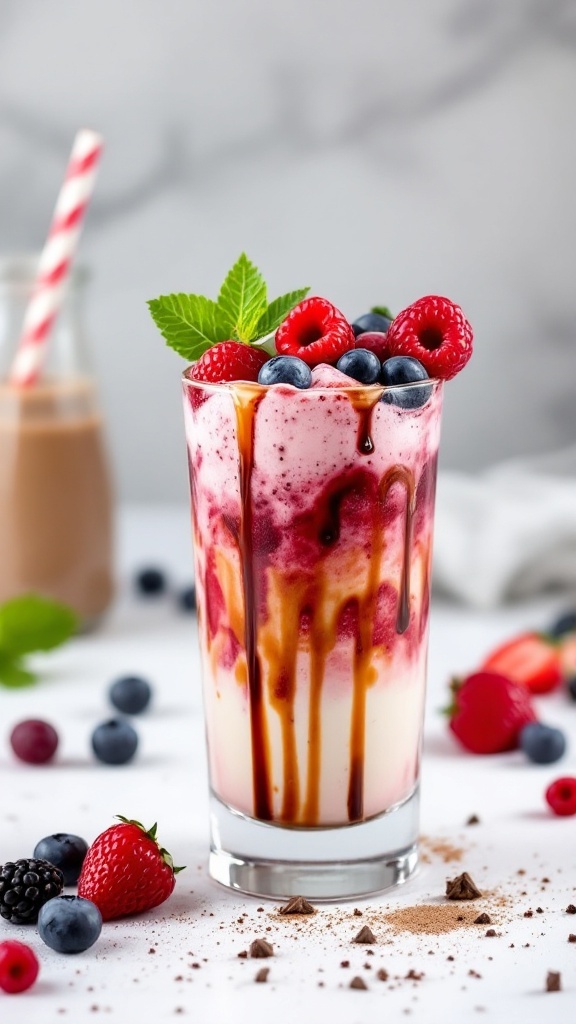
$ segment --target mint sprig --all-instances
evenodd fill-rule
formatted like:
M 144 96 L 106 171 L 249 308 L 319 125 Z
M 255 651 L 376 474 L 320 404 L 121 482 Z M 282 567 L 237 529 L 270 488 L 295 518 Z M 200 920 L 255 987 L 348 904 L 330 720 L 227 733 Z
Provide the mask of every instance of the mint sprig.
M 51 650 L 68 640 L 76 631 L 78 626 L 76 615 L 68 606 L 34 594 L 28 594 L 8 601 L 0 606 L 0 684 L 10 688 L 19 688 L 33 684 L 37 679 L 37 674 L 29 670 L 22 661 L 25 656 L 35 652 Z
M 277 328 L 293 307 L 308 294 L 309 288 L 292 291 L 268 303 L 266 284 L 259 270 L 243 252 L 226 276 L 216 302 L 201 295 L 180 293 L 161 296 L 148 302 L 151 315 L 168 345 L 189 361 L 195 361 L 209 348 L 221 341 L 230 340 L 253 344 L 267 337 Z

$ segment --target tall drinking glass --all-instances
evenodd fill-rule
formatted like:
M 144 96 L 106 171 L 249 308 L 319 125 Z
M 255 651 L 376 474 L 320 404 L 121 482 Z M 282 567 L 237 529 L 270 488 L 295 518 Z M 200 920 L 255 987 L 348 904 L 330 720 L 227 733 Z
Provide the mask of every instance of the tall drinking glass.
M 199 627 L 211 796 L 211 877 L 232 888 L 269 897 L 345 898 L 383 890 L 406 880 L 417 864 L 421 746 L 425 689 L 434 497 L 443 385 L 433 380 L 392 388 L 356 386 L 298 389 L 285 385 L 196 383 L 189 368 L 182 378 L 191 487 Z

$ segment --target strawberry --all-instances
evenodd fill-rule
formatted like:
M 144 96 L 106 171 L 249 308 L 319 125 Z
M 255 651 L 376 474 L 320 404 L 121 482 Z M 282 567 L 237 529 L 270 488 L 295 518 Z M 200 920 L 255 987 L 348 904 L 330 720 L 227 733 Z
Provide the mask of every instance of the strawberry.
M 431 295 L 422 297 L 397 315 L 388 329 L 386 336 L 388 355 L 410 355 L 422 363 L 430 377 L 449 380 L 462 370 L 472 355 L 473 332 L 460 307 L 444 297 Z
M 525 687 L 531 694 L 545 694 L 556 688 L 562 682 L 563 674 L 560 648 L 557 643 L 550 641 L 536 632 L 525 632 L 493 650 L 482 662 L 480 669 L 501 673 Z
M 304 300 L 294 307 L 277 330 L 275 337 L 276 349 L 279 354 L 297 356 L 312 367 L 322 363 L 335 364 L 345 352 L 355 347 L 355 337 L 352 327 L 342 313 L 326 299 L 318 297 L 312 297 Z
M 111 826 L 98 836 L 87 852 L 78 882 L 78 895 L 94 902 L 102 914 L 103 921 L 148 910 L 161 904 L 168 898 L 174 889 L 176 873 L 183 868 L 174 867 L 170 854 L 157 843 L 156 836 L 156 823 L 148 831 L 140 823 L 117 815 L 121 823 Z
M 536 720 L 530 697 L 525 687 L 500 674 L 490 671 L 478 671 L 461 680 L 454 680 L 452 684 L 453 702 L 447 712 L 449 716 L 449 727 L 460 742 L 467 750 L 479 754 L 497 753 L 515 749 L 518 745 L 520 732 L 525 725 Z
M 261 368 L 270 358 L 269 354 L 261 349 L 237 341 L 229 340 L 215 344 L 201 355 L 190 373 L 192 379 L 203 382 L 220 383 L 236 381 L 256 382 Z

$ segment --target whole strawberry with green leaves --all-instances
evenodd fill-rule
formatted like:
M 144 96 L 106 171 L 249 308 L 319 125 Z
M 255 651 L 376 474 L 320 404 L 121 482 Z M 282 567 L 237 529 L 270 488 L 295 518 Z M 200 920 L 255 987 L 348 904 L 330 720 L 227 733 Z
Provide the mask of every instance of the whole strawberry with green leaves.
M 98 836 L 87 852 L 78 883 L 78 894 L 96 904 L 104 921 L 149 910 L 163 903 L 171 894 L 175 885 L 175 875 L 184 868 L 175 867 L 169 853 L 159 845 L 156 837 L 157 827 L 156 823 L 148 830 L 138 821 L 130 820 L 118 815 L 119 823 L 110 827 Z

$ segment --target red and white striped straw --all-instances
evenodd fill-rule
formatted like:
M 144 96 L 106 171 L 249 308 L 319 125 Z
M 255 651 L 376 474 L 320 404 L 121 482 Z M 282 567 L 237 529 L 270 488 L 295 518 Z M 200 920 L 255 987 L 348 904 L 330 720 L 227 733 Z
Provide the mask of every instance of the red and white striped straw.
M 93 191 L 103 141 L 101 136 L 90 130 L 80 130 L 76 136 L 63 183 L 58 198 L 46 242 L 40 258 L 32 296 L 25 314 L 22 331 L 9 379 L 13 384 L 28 386 L 36 383 L 41 373 L 51 329 L 60 310 L 70 269 L 76 250 L 84 216 Z

